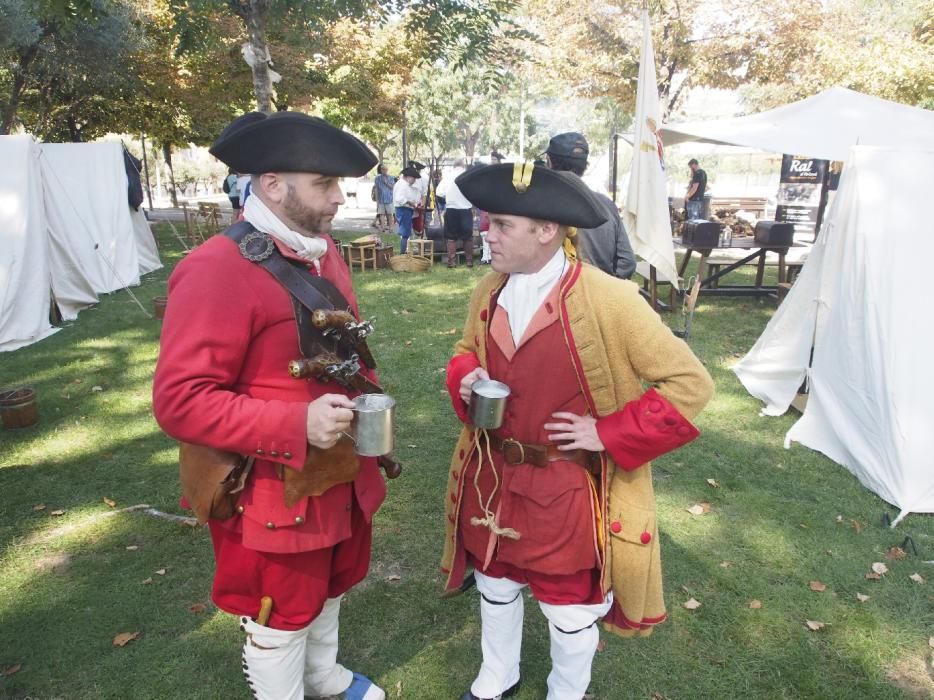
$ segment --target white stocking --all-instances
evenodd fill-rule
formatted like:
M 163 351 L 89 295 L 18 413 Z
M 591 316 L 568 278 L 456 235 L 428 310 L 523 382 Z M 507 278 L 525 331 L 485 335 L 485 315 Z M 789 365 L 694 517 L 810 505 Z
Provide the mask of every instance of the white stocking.
M 351 671 L 337 663 L 338 647 L 339 617 L 341 597 L 327 599 L 321 612 L 307 629 L 307 637 L 304 660 L 304 679 L 305 693 L 311 697 L 326 697 L 340 694 L 349 687 L 353 679 Z
M 596 622 L 608 612 L 612 601 L 612 593 L 604 603 L 592 605 L 554 605 L 540 602 L 540 607 L 548 620 L 551 645 L 552 670 L 547 679 L 547 700 L 582 700 L 590 683 L 592 662 L 599 640 L 599 631 Z
M 495 698 L 520 680 L 519 664 L 521 652 L 522 630 L 524 606 L 521 592 L 525 585 L 503 578 L 487 577 L 477 571 L 475 575 L 478 589 L 481 595 L 481 644 L 483 660 L 478 676 L 471 686 L 471 692 L 478 698 Z
M 304 700 L 302 676 L 306 629 L 291 631 L 278 630 L 263 626 L 246 617 L 240 617 L 241 627 L 247 634 L 242 657 L 244 674 L 255 698 L 259 700 Z

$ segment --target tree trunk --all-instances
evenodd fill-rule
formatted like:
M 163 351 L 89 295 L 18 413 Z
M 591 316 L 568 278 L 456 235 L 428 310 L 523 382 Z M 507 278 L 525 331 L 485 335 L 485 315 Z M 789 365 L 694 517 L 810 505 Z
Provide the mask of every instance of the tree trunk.
M 163 157 L 165 162 L 169 169 L 170 189 L 170 195 L 173 207 L 178 207 L 178 203 L 177 192 L 172 163 L 172 148 L 171 144 L 166 142 L 162 145 Z
M 266 28 L 269 6 L 269 0 L 231 0 L 235 11 L 243 19 L 249 38 L 249 43 L 254 55 L 254 60 L 251 68 L 258 112 L 271 113 L 273 109 L 273 87 L 267 61 L 268 49 Z
M 18 65 L 13 71 L 13 80 L 9 99 L 3 108 L 0 118 L 0 135 L 8 135 L 16 115 L 21 97 L 26 81 L 26 70 L 38 53 L 39 42 L 25 48 L 19 55 Z
M 79 143 L 83 141 L 82 137 L 81 130 L 73 113 L 69 113 L 66 118 L 66 123 L 69 131 L 70 141 L 73 143 Z

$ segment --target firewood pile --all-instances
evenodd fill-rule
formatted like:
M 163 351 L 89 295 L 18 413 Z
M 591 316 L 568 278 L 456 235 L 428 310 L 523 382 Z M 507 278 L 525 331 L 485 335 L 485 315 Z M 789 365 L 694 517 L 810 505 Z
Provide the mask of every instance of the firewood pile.
M 711 220 L 730 228 L 732 233 L 733 238 L 750 236 L 754 235 L 755 218 L 750 214 L 742 210 L 722 209 L 718 209 L 711 215 Z

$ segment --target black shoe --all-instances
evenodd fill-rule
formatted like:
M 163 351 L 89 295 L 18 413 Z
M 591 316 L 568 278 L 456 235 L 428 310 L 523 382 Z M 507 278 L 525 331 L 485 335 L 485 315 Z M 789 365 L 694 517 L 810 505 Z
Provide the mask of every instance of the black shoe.
M 488 699 L 479 698 L 472 693 L 469 688 L 460 700 L 498 700 L 501 698 L 507 698 L 512 696 L 517 693 L 520 687 L 520 681 L 517 681 L 515 684 L 496 697 Z

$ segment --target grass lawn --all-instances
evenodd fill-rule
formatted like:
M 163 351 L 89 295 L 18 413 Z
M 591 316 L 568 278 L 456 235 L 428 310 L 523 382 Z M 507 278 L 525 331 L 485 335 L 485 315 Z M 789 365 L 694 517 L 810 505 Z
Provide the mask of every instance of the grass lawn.
M 646 640 L 622 640 L 609 635 L 594 664 L 592 697 L 608 700 L 634 698 L 905 698 L 934 696 L 930 639 L 934 633 L 934 566 L 934 518 L 912 514 L 893 532 L 879 522 L 887 506 L 838 465 L 799 445 L 784 451 L 782 438 L 797 416 L 759 417 L 759 403 L 747 395 L 729 368 L 753 344 L 774 310 L 774 301 L 701 298 L 694 320 L 692 346 L 716 380 L 717 395 L 699 419 L 700 439 L 655 463 L 666 593 L 671 619 Z M 125 292 L 108 296 L 58 333 L 34 346 L 0 356 L 0 386 L 33 386 L 38 392 L 42 420 L 36 428 L 0 433 L 0 698 L 249 698 L 239 667 L 241 636 L 235 619 L 213 607 L 209 595 L 213 564 L 208 531 L 123 508 L 142 503 L 179 515 L 175 443 L 160 432 L 151 415 L 150 391 L 160 323 L 145 316 Z M 377 517 L 371 576 L 347 596 L 342 622 L 342 661 L 372 676 L 395 698 L 441 700 L 460 697 L 479 667 L 478 594 L 442 601 L 439 569 L 446 470 L 458 429 L 443 388 L 443 371 L 462 323 L 469 292 L 487 268 L 449 270 L 438 264 L 428 274 L 358 273 L 354 279 L 364 313 L 375 320 L 374 350 L 387 391 L 398 400 L 397 455 L 406 467 Z M 549 662 L 546 624 L 536 605 L 527 605 L 521 700 L 544 698 Z M 168 229 L 158 231 L 165 268 L 133 291 L 149 309 L 182 251 Z M 920 554 L 888 559 L 907 534 L 912 534 Z M 874 561 L 889 568 L 879 580 L 866 580 Z M 140 635 L 122 648 L 111 642 L 124 631 Z M 704 501 L 711 511 L 695 517 L 686 509 Z M 702 605 L 691 612 L 682 605 L 692 597 Z M 818 632 L 807 629 L 807 620 L 825 623 Z M 917 572 L 928 582 L 919 584 L 908 577 Z

